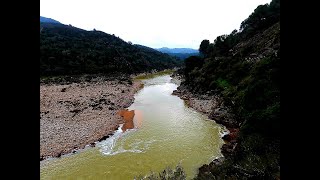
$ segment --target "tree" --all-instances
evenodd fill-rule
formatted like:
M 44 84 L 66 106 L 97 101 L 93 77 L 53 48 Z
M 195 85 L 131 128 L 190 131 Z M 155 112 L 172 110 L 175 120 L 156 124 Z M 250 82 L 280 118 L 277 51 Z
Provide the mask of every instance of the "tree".
M 186 76 L 186 81 L 189 81 L 190 76 L 190 72 L 196 68 L 196 67 L 200 68 L 202 67 L 204 63 L 204 59 L 198 56 L 191 56 L 185 59 L 185 72 L 184 72 Z
M 199 52 L 205 56 L 209 55 L 208 54 L 208 49 L 210 42 L 210 41 L 206 39 L 202 41 L 199 48 Z

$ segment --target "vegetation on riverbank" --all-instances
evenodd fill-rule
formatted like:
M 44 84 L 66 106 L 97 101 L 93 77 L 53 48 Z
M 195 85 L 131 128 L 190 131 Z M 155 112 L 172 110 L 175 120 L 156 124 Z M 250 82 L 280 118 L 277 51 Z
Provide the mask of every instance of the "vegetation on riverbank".
M 240 133 L 233 151 L 222 164 L 213 166 L 203 171 L 200 171 L 197 179 L 273 179 L 279 178 L 280 172 L 280 61 L 280 0 L 274 0 L 269 4 L 258 6 L 255 10 L 246 20 L 241 23 L 240 32 L 234 31 L 230 34 L 217 37 L 213 43 L 209 43 L 206 39 L 200 44 L 200 51 L 204 57 L 191 57 L 186 60 L 186 66 L 184 73 L 186 81 L 182 83 L 188 87 L 192 92 L 200 94 L 206 93 L 213 94 L 218 94 L 223 97 L 226 105 L 232 108 L 233 112 L 237 116 L 236 120 L 240 126 Z
M 182 166 L 180 164 L 176 166 L 175 169 L 168 167 L 160 173 L 152 172 L 148 175 L 144 177 L 143 177 L 140 175 L 139 177 L 135 177 L 134 180 L 169 180 L 184 180 L 186 179 L 186 175 L 184 171 Z

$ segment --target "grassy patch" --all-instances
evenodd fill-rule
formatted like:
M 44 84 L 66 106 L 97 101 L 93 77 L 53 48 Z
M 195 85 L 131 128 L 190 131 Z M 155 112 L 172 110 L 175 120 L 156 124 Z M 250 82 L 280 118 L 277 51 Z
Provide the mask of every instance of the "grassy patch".
M 230 87 L 230 85 L 227 80 L 220 78 L 219 77 L 216 81 L 217 86 L 223 89 L 226 89 Z

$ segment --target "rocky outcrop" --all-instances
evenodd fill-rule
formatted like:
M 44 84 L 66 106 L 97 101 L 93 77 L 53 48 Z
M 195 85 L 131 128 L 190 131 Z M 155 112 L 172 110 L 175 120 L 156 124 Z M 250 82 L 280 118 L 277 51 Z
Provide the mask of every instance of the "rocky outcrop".
M 280 22 L 274 24 L 274 25 L 263 31 L 258 33 L 252 37 L 246 40 L 239 43 L 229 51 L 232 53 L 232 56 L 239 56 L 243 57 L 246 62 L 250 63 L 255 63 L 259 62 L 262 58 L 269 56 L 273 54 L 277 56 L 277 52 L 280 47 L 280 43 L 279 39 L 280 35 Z M 245 53 L 246 51 L 250 52 L 249 54 Z M 250 49 L 250 51 L 247 50 Z
M 199 168 L 199 174 L 209 175 L 208 174 L 210 173 L 210 169 L 212 169 L 212 167 L 216 166 L 220 166 L 225 159 L 224 157 L 220 157 L 215 159 L 211 162 L 212 163 L 206 164 L 204 165 Z

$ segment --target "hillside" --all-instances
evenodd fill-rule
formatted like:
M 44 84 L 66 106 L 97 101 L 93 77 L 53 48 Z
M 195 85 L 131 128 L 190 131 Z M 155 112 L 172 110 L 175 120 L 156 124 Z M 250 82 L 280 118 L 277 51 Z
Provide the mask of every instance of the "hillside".
M 40 23 L 40 76 L 57 75 L 89 74 L 102 73 L 112 73 L 117 72 L 131 74 L 133 73 L 148 72 L 154 69 L 157 70 L 163 70 L 168 68 L 172 68 L 180 66 L 182 62 L 168 55 L 155 50 L 151 48 L 144 48 L 124 41 L 118 37 L 96 30 L 88 31 L 68 25 L 53 23 Z
M 224 100 L 224 104 L 231 109 L 235 115 L 235 119 L 232 128 L 240 128 L 240 133 L 235 137 L 228 136 L 229 139 L 222 149 L 225 159 L 222 163 L 217 161 L 202 167 L 196 179 L 276 179 L 280 177 L 280 67 L 280 0 L 272 0 L 270 4 L 259 5 L 249 17 L 241 23 L 240 31 L 234 30 L 231 34 L 218 36 L 213 43 L 206 39 L 201 42 L 199 50 L 203 57 L 193 56 L 186 59 L 185 63 L 186 67 L 179 72 L 184 76 L 185 80 L 178 89 L 186 88 L 195 94 L 203 95 L 218 96 Z M 228 117 L 216 117 L 214 112 L 208 116 L 220 123 L 224 124 L 228 127 Z
M 45 18 L 47 17 L 40 16 L 40 22 L 54 23 L 62 24 L 60 22 L 50 18 Z

